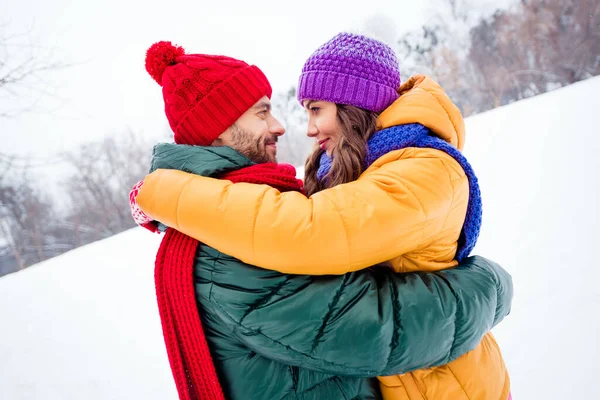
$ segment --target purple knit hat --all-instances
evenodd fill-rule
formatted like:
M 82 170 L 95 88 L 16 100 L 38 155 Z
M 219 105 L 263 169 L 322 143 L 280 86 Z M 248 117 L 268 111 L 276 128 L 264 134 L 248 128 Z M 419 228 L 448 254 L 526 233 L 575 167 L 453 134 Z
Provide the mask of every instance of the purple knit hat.
M 397 91 L 400 86 L 400 74 L 398 60 L 393 50 L 387 45 L 379 41 L 360 35 L 345 33 L 340 33 L 317 49 L 306 61 L 299 79 L 297 97 L 301 104 L 305 99 L 330 101 L 335 103 L 351 105 L 376 112 L 381 112 L 393 103 L 398 97 Z

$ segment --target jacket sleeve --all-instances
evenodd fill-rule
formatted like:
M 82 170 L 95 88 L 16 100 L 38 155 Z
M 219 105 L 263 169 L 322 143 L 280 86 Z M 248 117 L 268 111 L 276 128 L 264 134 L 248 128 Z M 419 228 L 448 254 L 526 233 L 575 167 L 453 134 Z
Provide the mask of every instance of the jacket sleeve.
M 452 206 L 453 188 L 444 159 L 437 156 L 397 160 L 369 170 L 356 181 L 325 190 L 308 198 L 297 192 L 282 193 L 268 186 L 231 182 L 203 177 L 172 170 L 158 170 L 147 176 L 137 199 L 142 210 L 151 217 L 223 252 L 250 264 L 284 273 L 320 275 L 351 272 L 392 259 L 416 248 L 437 232 L 435 226 L 441 226 Z
M 512 299 L 512 283 L 510 275 L 498 265 L 481 257 L 470 257 L 455 269 L 432 273 L 396 274 L 387 269 L 368 269 L 340 276 L 319 276 L 282 275 L 237 263 L 242 268 L 251 268 L 255 271 L 241 279 L 228 268 L 212 286 L 210 300 L 220 318 L 228 324 L 236 336 L 256 353 L 282 363 L 337 375 L 368 377 L 392 375 L 448 363 L 476 347 L 486 333 L 509 313 Z

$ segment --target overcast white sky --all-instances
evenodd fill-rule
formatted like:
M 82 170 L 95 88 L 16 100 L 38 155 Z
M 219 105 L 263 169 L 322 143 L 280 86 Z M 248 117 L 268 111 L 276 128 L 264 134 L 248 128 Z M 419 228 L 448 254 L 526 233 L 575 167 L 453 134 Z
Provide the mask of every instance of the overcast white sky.
M 121 132 L 129 127 L 148 135 L 159 136 L 169 130 L 164 114 L 160 87 L 149 77 L 144 68 L 144 52 L 154 41 L 169 40 L 182 46 L 190 53 L 225 54 L 259 66 L 270 80 L 275 91 L 282 91 L 295 84 L 304 61 L 318 46 L 340 31 L 348 30 L 365 32 L 365 22 L 375 16 L 381 19 L 388 36 L 396 39 L 402 32 L 416 28 L 426 22 L 433 12 L 432 1 L 400 1 L 368 0 L 286 2 L 282 1 L 191 1 L 187 0 L 157 1 L 123 0 L 85 1 L 63 0 L 0 0 L 0 22 L 4 23 L 4 33 L 22 33 L 32 30 L 31 41 L 54 49 L 52 57 L 56 60 L 76 64 L 71 68 L 49 75 L 47 79 L 57 97 L 40 102 L 35 112 L 0 120 L 0 147 L 2 152 L 45 158 L 82 142 Z M 480 0 L 475 3 L 493 3 L 487 0 Z

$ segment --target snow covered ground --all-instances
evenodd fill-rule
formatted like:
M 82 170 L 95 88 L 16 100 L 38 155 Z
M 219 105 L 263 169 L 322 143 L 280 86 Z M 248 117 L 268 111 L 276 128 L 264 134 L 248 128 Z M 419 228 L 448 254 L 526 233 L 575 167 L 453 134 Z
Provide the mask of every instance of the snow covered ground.
M 600 77 L 556 91 L 476 116 L 467 121 L 467 155 L 479 176 L 484 198 L 484 227 L 475 253 L 487 256 L 501 263 L 513 274 L 515 287 L 514 311 L 495 331 L 510 371 L 515 399 L 600 399 L 600 386 L 595 381 L 600 349 L 600 274 L 595 255 L 600 223 L 600 138 L 598 134 Z M 0 399 L 55 400 L 86 399 L 90 400 L 177 399 L 164 348 L 153 288 L 153 261 L 160 237 L 141 229 L 134 229 L 117 236 L 95 243 L 0 279 Z
M 515 294 L 512 313 L 495 331 L 511 373 L 515 399 L 600 399 L 600 386 L 596 382 L 600 352 L 600 270 L 596 251 L 600 241 L 600 101 L 597 94 L 600 89 L 600 76 L 592 79 L 470 118 L 467 123 L 467 143 L 465 153 L 479 176 L 483 198 L 484 216 L 481 239 L 474 252 L 499 261 L 514 276 Z
M 177 394 L 172 379 L 164 346 L 154 291 L 153 264 L 160 237 L 140 228 L 129 231 L 78 249 L 0 279 L 0 400 L 74 400 L 177 399 Z

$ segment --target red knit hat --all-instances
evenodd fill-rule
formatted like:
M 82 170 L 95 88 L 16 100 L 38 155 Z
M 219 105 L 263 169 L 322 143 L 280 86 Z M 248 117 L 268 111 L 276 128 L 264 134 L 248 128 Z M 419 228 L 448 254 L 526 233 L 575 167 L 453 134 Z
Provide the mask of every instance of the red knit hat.
M 145 63 L 146 69 L 153 79 L 163 87 L 163 95 L 165 103 L 165 112 L 174 135 L 175 143 L 191 145 L 209 145 L 215 140 L 245 112 L 263 96 L 271 97 L 272 91 L 270 84 L 263 72 L 256 66 L 225 56 L 197 54 L 185 54 L 184 49 L 169 42 L 162 41 L 152 45 L 147 51 Z

